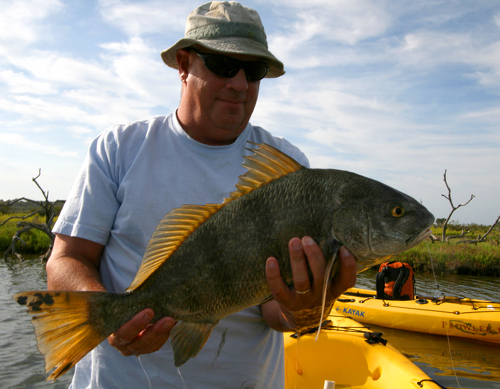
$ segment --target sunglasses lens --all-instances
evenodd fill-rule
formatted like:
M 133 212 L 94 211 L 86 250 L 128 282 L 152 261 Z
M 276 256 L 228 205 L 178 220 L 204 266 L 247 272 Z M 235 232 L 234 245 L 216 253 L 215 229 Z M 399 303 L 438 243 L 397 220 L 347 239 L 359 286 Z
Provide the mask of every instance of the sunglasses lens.
M 255 62 L 251 63 L 251 61 L 249 64 L 244 67 L 245 73 L 248 81 L 257 81 L 263 79 L 266 75 L 268 71 L 268 66 L 264 63 Z
M 267 63 L 259 62 L 248 62 L 240 61 L 234 58 L 226 56 L 213 54 L 215 55 L 203 55 L 202 57 L 207 68 L 214 73 L 225 78 L 232 78 L 238 73 L 240 69 L 244 69 L 247 80 L 251 82 L 260 80 L 266 76 L 268 69 Z
M 218 75 L 224 77 L 231 78 L 235 76 L 239 70 L 239 64 L 235 63 L 233 59 L 229 57 L 217 55 L 211 55 L 205 58 L 205 64 L 209 70 Z

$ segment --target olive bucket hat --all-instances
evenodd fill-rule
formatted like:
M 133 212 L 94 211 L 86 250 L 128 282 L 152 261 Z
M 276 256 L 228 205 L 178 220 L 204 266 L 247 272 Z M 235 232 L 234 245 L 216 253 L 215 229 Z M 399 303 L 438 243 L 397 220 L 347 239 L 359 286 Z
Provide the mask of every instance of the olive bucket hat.
M 278 60 L 268 49 L 265 31 L 259 16 L 255 10 L 243 6 L 235 1 L 214 1 L 202 5 L 190 13 L 186 23 L 185 36 L 172 46 L 161 53 L 162 58 L 167 66 L 178 69 L 176 58 L 177 50 L 197 44 L 222 54 L 242 54 L 256 56 L 263 58 L 268 62 L 269 70 L 266 77 L 271 78 L 279 77 L 285 73 L 283 63 Z

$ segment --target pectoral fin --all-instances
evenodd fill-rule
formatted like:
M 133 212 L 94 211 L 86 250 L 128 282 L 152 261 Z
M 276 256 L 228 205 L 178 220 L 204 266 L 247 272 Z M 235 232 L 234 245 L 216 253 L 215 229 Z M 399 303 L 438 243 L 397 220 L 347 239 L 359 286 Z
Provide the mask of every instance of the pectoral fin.
M 184 322 L 180 322 L 175 326 L 171 332 L 171 341 L 174 353 L 174 363 L 176 367 L 179 367 L 185 363 L 191 358 L 195 357 L 202 349 L 209 337 L 213 329 L 218 324 L 207 323 L 203 324 Z

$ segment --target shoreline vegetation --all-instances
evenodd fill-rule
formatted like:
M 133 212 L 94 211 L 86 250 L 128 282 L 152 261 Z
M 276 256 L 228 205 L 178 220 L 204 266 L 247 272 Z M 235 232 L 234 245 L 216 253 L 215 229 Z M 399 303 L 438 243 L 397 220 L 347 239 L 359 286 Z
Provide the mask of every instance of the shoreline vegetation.
M 500 277 L 500 226 L 497 225 L 490 233 L 485 242 L 475 244 L 465 243 L 459 243 L 460 239 L 451 239 L 447 242 L 433 242 L 429 239 L 399 255 L 390 259 L 409 263 L 417 274 L 435 271 L 438 274 L 451 274 Z M 21 238 L 24 243 L 17 242 L 16 249 L 21 254 L 42 255 L 50 245 L 50 238 L 41 231 L 34 229 L 22 234 Z M 447 237 L 463 235 L 465 240 L 472 240 L 488 231 L 489 227 L 475 224 L 463 225 L 453 222 L 447 226 Z M 0 228 L 0 252 L 2 257 L 11 243 L 12 238 L 18 229 L 17 225 L 18 219 L 12 219 Z M 37 214 L 25 220 L 34 223 L 44 218 L 42 215 Z M 23 216 L 23 214 L 4 214 L 0 215 L 0 224 L 11 216 Z M 432 228 L 434 236 L 440 236 L 443 228 L 436 226 Z M 378 265 L 374 268 L 378 269 Z

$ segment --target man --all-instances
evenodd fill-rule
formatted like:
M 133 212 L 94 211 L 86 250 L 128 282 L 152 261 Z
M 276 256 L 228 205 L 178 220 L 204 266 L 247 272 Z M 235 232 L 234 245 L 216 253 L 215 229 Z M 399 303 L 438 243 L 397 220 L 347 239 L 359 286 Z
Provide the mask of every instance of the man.
M 57 235 L 52 255 L 47 264 L 48 285 L 51 290 L 89 290 L 121 292 L 129 285 L 138 269 L 147 244 L 157 224 L 167 212 L 184 204 L 220 203 L 233 190 L 238 176 L 245 172 L 241 164 L 247 141 L 270 144 L 307 166 L 307 159 L 298 149 L 283 139 L 274 137 L 263 129 L 248 123 L 256 103 L 261 79 L 283 75 L 283 64 L 268 51 L 264 30 L 257 12 L 234 2 L 212 2 L 199 7 L 189 15 L 184 38 L 161 54 L 166 65 L 177 69 L 182 83 L 182 94 L 178 110 L 171 115 L 114 127 L 104 132 L 93 141 L 83 167 L 54 229 Z M 171 345 L 167 341 L 175 320 L 167 317 L 150 324 L 154 312 L 150 309 L 143 310 L 77 364 L 71 388 L 111 388 L 164 387 L 183 387 L 184 383 L 191 388 L 284 387 L 283 338 L 279 331 L 293 331 L 298 324 L 297 311 L 320 308 L 325 260 L 318 246 L 308 236 L 291 239 L 289 246 L 295 289 L 289 289 L 282 281 L 276 259 L 270 257 L 265 265 L 268 282 L 275 299 L 259 307 L 253 307 L 227 317 L 220 322 L 199 354 L 177 370 L 174 366 Z M 341 275 L 328 287 L 329 302 L 355 283 L 355 259 L 344 249 L 341 253 Z M 313 282 L 309 282 L 308 265 L 313 275 Z M 140 360 L 126 357 L 140 354 Z

